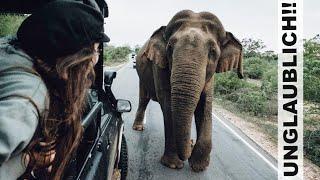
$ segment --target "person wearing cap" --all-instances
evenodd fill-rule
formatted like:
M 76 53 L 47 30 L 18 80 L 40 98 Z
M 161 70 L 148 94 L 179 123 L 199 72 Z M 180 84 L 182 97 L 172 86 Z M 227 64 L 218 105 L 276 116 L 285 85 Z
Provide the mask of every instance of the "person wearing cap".
M 100 12 L 91 7 L 78 2 L 66 1 L 53 1 L 26 18 L 19 28 L 16 36 L 0 38 L 0 179 L 34 178 L 45 179 L 61 179 L 67 164 L 77 148 L 82 134 L 81 119 L 85 103 L 85 95 L 94 80 L 94 66 L 98 60 L 98 47 L 100 42 L 108 42 L 109 38 L 104 34 L 103 23 L 103 18 Z

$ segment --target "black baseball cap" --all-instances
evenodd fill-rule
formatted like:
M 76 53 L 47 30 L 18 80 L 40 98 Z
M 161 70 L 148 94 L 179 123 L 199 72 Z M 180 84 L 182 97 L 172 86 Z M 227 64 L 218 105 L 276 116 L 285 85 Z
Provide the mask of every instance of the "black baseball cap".
M 32 57 L 40 58 L 44 61 L 50 64 L 55 64 L 55 60 L 58 58 L 75 53 L 84 47 L 96 42 L 109 42 L 110 40 L 108 36 L 104 32 L 104 23 L 102 14 L 91 6 L 79 2 L 62 0 L 57 0 L 47 4 L 43 7 L 35 12 L 23 21 L 17 32 L 17 36 L 22 48 Z

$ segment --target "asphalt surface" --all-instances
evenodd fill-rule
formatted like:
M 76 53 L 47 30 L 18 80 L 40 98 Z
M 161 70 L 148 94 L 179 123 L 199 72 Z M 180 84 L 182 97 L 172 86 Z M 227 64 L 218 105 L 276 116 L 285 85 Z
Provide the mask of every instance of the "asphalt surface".
M 123 114 L 123 118 L 125 122 L 125 135 L 127 139 L 129 155 L 129 165 L 128 180 L 147 180 L 151 179 L 158 180 L 168 180 L 172 179 L 179 180 L 185 180 L 189 179 L 196 180 L 202 179 L 207 180 L 241 179 L 248 180 L 261 180 L 265 179 L 268 180 L 277 179 L 277 165 L 275 160 L 252 141 L 239 130 L 218 114 L 213 111 L 213 133 L 212 137 L 213 145 L 210 164 L 206 171 L 198 173 L 192 172 L 186 160 L 183 169 L 177 170 L 170 169 L 164 166 L 160 163 L 160 159 L 164 151 L 164 129 L 162 112 L 158 103 L 150 101 L 147 108 L 145 119 L 146 123 L 144 132 L 133 131 L 132 126 L 138 104 L 138 76 L 135 69 L 132 68 L 131 62 L 119 70 L 116 78 L 114 81 L 112 89 L 118 99 L 126 99 L 131 101 L 132 105 L 132 112 Z M 196 137 L 195 125 L 193 123 L 192 132 L 192 136 L 195 141 Z

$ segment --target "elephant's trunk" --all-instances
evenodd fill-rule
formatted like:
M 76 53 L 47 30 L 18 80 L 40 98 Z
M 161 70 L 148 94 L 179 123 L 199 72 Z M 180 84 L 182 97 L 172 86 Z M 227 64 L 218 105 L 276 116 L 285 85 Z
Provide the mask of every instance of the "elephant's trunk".
M 174 126 L 176 141 L 177 152 L 180 159 L 185 160 L 189 158 L 191 154 L 191 145 L 190 140 L 192 120 L 193 115 L 197 105 L 200 98 L 201 93 L 205 83 L 206 67 L 206 61 L 199 60 L 201 57 L 199 53 L 189 52 L 183 51 L 181 54 L 177 53 L 173 59 L 171 75 L 171 93 L 172 117 L 174 122 Z

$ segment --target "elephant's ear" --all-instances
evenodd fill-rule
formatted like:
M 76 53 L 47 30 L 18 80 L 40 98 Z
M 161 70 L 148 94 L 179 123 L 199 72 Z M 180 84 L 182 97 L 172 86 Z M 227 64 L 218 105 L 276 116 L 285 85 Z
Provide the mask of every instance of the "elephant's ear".
M 219 60 L 217 65 L 216 72 L 217 73 L 225 72 L 230 70 L 237 69 L 238 76 L 239 78 L 243 78 L 243 63 L 242 50 L 242 46 L 240 42 L 237 38 L 235 38 L 231 32 L 226 32 L 226 37 L 223 42 L 221 46 L 221 52 Z
M 164 38 L 164 33 L 166 26 L 162 26 L 154 32 L 149 40 L 149 41 L 144 52 L 144 54 L 147 58 L 148 60 L 152 61 L 156 64 L 161 68 L 166 68 L 168 63 L 167 64 L 166 53 L 166 44 Z

